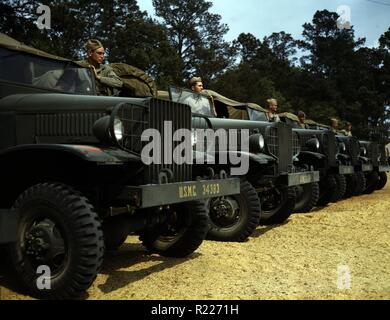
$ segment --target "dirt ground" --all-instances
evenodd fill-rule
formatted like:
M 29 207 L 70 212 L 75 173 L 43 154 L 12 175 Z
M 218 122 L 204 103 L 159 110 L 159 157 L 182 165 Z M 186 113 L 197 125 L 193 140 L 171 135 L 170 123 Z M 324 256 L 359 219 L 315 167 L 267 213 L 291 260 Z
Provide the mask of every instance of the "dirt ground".
M 183 299 L 205 300 L 246 299 L 252 300 L 267 299 L 390 299 L 390 182 L 384 190 L 339 202 L 308 214 L 295 214 L 285 224 L 274 227 L 259 227 L 246 243 L 223 243 L 207 241 L 188 259 L 170 259 L 148 254 L 135 237 L 129 237 L 119 251 L 107 253 L 102 270 L 85 298 L 92 299 L 120 299 L 131 300 L 154 299 L 160 300 Z M 0 279 L 1 299 L 30 299 L 22 295 L 12 279 L 7 278 Z

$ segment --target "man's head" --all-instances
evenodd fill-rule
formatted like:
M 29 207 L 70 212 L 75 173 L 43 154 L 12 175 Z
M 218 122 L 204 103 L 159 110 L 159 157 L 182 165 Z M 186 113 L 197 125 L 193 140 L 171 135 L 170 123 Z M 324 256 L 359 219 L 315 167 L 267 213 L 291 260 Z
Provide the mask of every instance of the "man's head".
M 98 64 L 102 64 L 104 60 L 104 55 L 105 51 L 103 46 L 101 42 L 99 40 L 93 39 L 89 39 L 86 44 L 86 48 L 88 56 L 88 59 L 92 62 Z
M 330 124 L 331 128 L 336 129 L 338 128 L 338 120 L 336 118 L 332 118 L 331 120 L 330 118 Z
M 199 77 L 194 77 L 190 79 L 189 84 L 191 88 L 191 90 L 195 92 L 195 93 L 199 93 L 203 91 L 203 86 L 202 79 Z
M 304 112 L 303 111 L 299 111 L 298 114 L 299 121 L 302 123 L 304 123 L 304 122 L 306 118 L 306 116 Z
M 348 123 L 347 121 L 346 126 L 347 131 L 351 131 L 352 129 L 352 125 L 349 121 Z
M 272 98 L 267 100 L 268 106 L 268 110 L 273 113 L 276 113 L 277 112 L 278 104 L 276 99 Z

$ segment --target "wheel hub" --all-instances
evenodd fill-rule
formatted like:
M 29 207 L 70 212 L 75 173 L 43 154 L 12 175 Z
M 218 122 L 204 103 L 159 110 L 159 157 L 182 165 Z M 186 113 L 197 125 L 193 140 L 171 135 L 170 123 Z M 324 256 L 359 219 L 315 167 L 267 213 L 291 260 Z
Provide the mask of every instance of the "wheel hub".
M 27 233 L 25 239 L 26 254 L 35 262 L 41 264 L 45 264 L 51 267 L 56 268 L 60 266 L 64 259 L 65 252 L 64 241 L 57 230 L 56 230 L 54 222 L 48 220 L 44 220 L 33 225 Z
M 262 207 L 264 211 L 271 211 L 280 206 L 282 196 L 278 189 L 274 189 L 276 188 L 269 190 L 261 194 L 262 203 Z
M 220 198 L 213 201 L 210 205 L 210 218 L 219 226 L 226 227 L 231 225 L 235 223 L 239 217 L 239 206 L 236 200 L 229 198 Z

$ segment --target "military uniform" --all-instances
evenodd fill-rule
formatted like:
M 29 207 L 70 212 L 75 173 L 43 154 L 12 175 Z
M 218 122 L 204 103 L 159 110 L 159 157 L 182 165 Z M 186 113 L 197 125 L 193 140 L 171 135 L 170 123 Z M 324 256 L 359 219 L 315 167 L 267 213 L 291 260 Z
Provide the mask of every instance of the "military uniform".
M 341 131 L 345 136 L 352 137 L 352 132 L 351 131 L 343 130 Z
M 96 79 L 96 90 L 99 95 L 110 96 L 118 94 L 120 88 L 122 87 L 123 83 L 119 76 L 116 75 L 112 68 L 107 65 L 101 64 L 95 68 L 97 75 L 101 77 L 100 79 Z M 88 60 L 79 61 L 79 63 L 85 67 L 90 68 L 91 66 Z
M 271 114 L 268 112 L 267 111 L 266 116 L 269 122 L 279 122 L 281 121 L 279 116 L 276 114 Z

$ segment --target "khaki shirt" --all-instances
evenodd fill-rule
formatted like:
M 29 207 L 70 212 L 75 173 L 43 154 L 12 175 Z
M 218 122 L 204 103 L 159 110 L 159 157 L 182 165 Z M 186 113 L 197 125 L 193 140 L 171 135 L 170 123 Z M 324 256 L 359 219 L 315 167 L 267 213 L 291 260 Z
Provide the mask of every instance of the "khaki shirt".
M 96 89 L 98 95 L 102 95 L 109 96 L 115 95 L 121 87 L 122 87 L 123 83 L 119 76 L 116 75 L 112 68 L 107 65 L 101 64 L 96 68 L 96 74 L 102 78 L 96 80 Z M 87 59 L 79 62 L 87 67 L 91 66 L 90 65 Z
M 344 130 L 340 131 L 346 136 L 351 137 L 353 136 L 351 131 Z
M 279 116 L 276 114 L 272 114 L 268 112 L 267 111 L 266 116 L 269 122 L 279 122 L 281 121 Z

